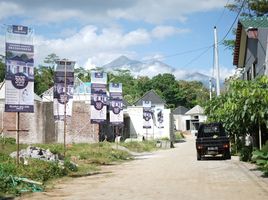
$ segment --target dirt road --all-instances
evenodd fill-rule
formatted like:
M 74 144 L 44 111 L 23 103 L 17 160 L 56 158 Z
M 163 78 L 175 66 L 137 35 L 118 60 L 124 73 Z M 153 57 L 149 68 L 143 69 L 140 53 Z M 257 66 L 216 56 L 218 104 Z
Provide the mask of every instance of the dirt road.
M 121 165 L 105 168 L 106 172 L 112 172 L 93 176 L 73 179 L 59 184 L 53 190 L 43 193 L 36 193 L 30 196 L 26 196 L 19 199 L 42 199 L 59 200 L 63 199 L 78 200 L 157 200 L 161 199 L 170 200 L 224 200 L 229 199 L 236 200 L 240 199 L 247 200 L 261 200 L 268 199 L 268 180 L 260 177 L 260 173 L 254 170 L 252 165 L 239 162 L 237 159 L 227 160 L 211 160 L 197 161 L 194 146 L 194 138 L 188 137 L 184 143 L 177 144 L 175 149 L 161 151 L 141 157 L 139 159 Z

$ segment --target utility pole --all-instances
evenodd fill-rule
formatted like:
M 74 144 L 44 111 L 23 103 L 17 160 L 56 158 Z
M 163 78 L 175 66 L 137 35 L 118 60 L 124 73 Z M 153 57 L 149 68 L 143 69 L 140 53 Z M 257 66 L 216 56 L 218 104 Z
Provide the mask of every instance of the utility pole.
M 214 26 L 214 55 L 215 57 L 214 62 L 214 66 L 216 70 L 216 93 L 218 97 L 220 94 L 220 76 L 219 63 L 218 50 L 218 46 L 217 31 L 216 26 Z
M 210 101 L 212 98 L 212 85 L 211 81 L 212 81 L 210 77 L 209 82 L 209 89 Z
M 64 60 L 64 159 L 66 155 L 66 127 L 67 123 L 66 116 L 67 96 L 67 73 L 66 64 L 67 60 Z

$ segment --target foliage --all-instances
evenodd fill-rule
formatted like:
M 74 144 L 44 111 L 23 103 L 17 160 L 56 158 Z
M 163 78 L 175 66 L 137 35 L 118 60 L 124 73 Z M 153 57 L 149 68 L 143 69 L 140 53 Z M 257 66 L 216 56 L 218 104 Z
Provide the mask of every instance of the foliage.
M 16 143 L 16 139 L 15 138 L 5 137 L 0 137 L 0 144 L 15 144 Z
M 268 176 L 268 140 L 264 146 L 263 146 L 262 150 L 255 150 L 253 153 L 252 158 L 252 162 L 256 163 L 260 168 L 263 172 L 265 176 Z
M 175 131 L 175 141 L 179 141 L 184 138 L 185 138 L 183 134 L 181 132 L 177 131 L 176 133 Z
M 241 15 L 244 16 L 250 16 L 248 17 L 257 16 L 262 16 L 267 14 L 268 12 L 268 1 L 266 0 L 235 0 L 235 1 L 226 5 L 226 8 L 234 12 L 239 12 L 242 6 L 242 10 Z
M 5 64 L 3 59 L 1 59 L 1 54 L 0 57 L 0 82 L 2 82 L 4 80 L 5 76 Z
M 268 89 L 267 91 L 268 83 L 268 77 L 261 77 L 257 79 L 252 81 L 238 80 L 234 80 L 230 82 L 228 87 L 228 91 L 224 94 L 211 100 L 205 107 L 205 112 L 208 116 L 208 121 L 218 121 L 223 123 L 232 140 L 240 137 L 244 138 L 246 133 L 250 133 L 255 139 L 258 134 L 258 130 L 261 125 L 265 125 L 268 126 Z M 243 149 L 243 145 L 241 145 L 242 155 L 248 156 L 247 150 Z M 254 146 L 257 146 L 256 141 Z
M 14 159 L 8 155 L 16 149 L 16 145 L 12 141 L 11 144 L 6 144 L 4 151 L 1 151 L 0 156 L 0 196 L 2 195 L 11 194 L 16 195 L 21 193 L 26 186 L 21 183 L 16 183 L 13 181 L 17 178 L 27 178 L 34 181 L 39 181 L 45 183 L 49 180 L 68 175 L 73 176 L 81 176 L 89 174 L 96 170 L 98 170 L 97 166 L 102 165 L 111 164 L 122 161 L 132 159 L 131 155 L 127 151 L 118 150 L 113 148 L 112 144 L 106 142 L 102 143 L 92 144 L 75 144 L 68 146 L 64 163 L 58 162 L 48 162 L 40 160 L 34 159 L 27 159 L 28 163 L 27 165 L 23 165 L 22 163 L 17 167 Z M 50 151 L 58 154 L 63 152 L 63 144 L 37 144 L 33 146 L 36 146 L 52 150 Z M 78 166 L 73 164 L 74 163 L 78 164 Z M 22 145 L 20 146 L 27 147 Z
M 139 142 L 135 141 L 131 141 L 131 142 L 124 143 L 120 143 L 120 145 L 125 147 L 134 152 L 149 152 L 153 151 L 157 149 L 156 146 L 156 141 L 145 141 Z

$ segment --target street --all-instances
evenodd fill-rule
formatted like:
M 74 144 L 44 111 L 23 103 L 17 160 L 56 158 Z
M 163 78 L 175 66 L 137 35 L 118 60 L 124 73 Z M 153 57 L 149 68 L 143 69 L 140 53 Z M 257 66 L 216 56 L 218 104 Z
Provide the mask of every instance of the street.
M 230 199 L 234 200 L 238 199 L 249 200 L 261 200 L 268 199 L 268 179 L 260 177 L 260 172 L 255 170 L 253 165 L 246 163 L 241 163 L 238 159 L 233 157 L 232 160 L 215 160 L 210 159 L 199 161 L 196 160 L 196 156 L 194 138 L 188 135 L 184 142 L 176 144 L 174 149 L 163 150 L 142 156 L 138 157 L 137 160 L 114 166 L 105 167 L 102 174 L 79 178 L 74 178 L 61 182 L 53 189 L 43 193 L 36 193 L 29 196 L 28 195 L 17 199 L 47 199 L 54 200 L 58 199 L 95 200 L 140 200 L 159 199 L 176 200 L 180 199 L 184 200 L 223 200 Z

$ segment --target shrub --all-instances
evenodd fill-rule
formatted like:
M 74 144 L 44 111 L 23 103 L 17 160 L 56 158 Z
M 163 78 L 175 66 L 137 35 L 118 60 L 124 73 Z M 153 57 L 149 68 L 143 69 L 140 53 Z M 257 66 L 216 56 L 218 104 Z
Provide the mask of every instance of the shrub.
M 264 145 L 262 150 L 259 150 L 253 151 L 252 162 L 256 163 L 259 167 L 261 171 L 262 170 L 265 176 L 268 176 L 268 143 L 267 141 L 265 145 Z

